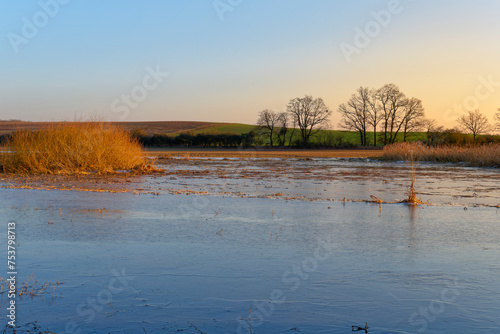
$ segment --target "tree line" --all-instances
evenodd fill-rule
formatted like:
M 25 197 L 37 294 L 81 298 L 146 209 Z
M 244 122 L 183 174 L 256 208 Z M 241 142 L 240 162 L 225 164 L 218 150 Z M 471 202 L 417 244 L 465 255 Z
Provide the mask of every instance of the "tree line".
M 499 136 L 484 135 L 493 130 L 500 131 L 500 107 L 494 117 L 494 126 L 488 120 L 479 110 L 469 111 L 457 119 L 458 128 L 448 129 L 437 125 L 437 121 L 425 118 L 424 108 L 420 99 L 413 97 L 407 97 L 395 84 L 387 84 L 378 89 L 359 87 L 349 99 L 338 107 L 337 111 L 342 118 L 338 126 L 346 132 L 320 131 L 328 129 L 330 123 L 329 118 L 333 113 L 321 98 L 314 98 L 308 95 L 291 99 L 286 106 L 286 110 L 281 112 L 266 109 L 259 112 L 256 129 L 247 133 L 239 134 L 196 134 L 182 133 L 176 136 L 165 134 L 157 134 L 149 135 L 137 129 L 131 133 L 143 146 L 156 147 L 167 147 L 172 146 L 225 147 L 232 148 L 242 146 L 246 147 L 263 145 L 267 142 L 271 146 L 322 147 L 349 147 L 356 146 L 348 136 L 346 131 L 354 131 L 358 135 L 360 146 L 393 144 L 397 141 L 408 141 L 411 133 L 420 132 L 425 133 L 425 139 L 418 138 L 430 145 L 452 144 L 457 145 L 499 141 Z M 0 138 L 0 144 L 7 144 L 10 134 L 2 134 Z M 471 134 L 472 138 L 461 133 Z
M 388 84 L 378 89 L 373 89 L 366 87 L 360 87 L 351 97 L 347 102 L 340 105 L 338 110 L 341 115 L 340 127 L 347 130 L 355 131 L 359 133 L 361 145 L 369 145 L 369 139 L 367 136 L 368 129 L 373 131 L 373 139 L 372 143 L 376 146 L 378 141 L 385 145 L 395 143 L 399 133 L 402 133 L 404 143 L 408 138 L 408 134 L 417 130 L 422 126 L 425 115 L 421 100 L 413 97 L 407 97 L 395 84 Z M 379 136 L 377 132 L 378 128 L 382 130 Z
M 312 137 L 321 130 L 325 129 L 329 124 L 329 118 L 333 111 L 329 109 L 321 98 L 314 98 L 311 96 L 307 95 L 302 98 L 297 97 L 289 101 L 284 112 L 278 112 L 267 109 L 260 112 L 257 122 L 259 133 L 269 139 L 270 147 L 274 144 L 276 137 L 278 146 L 285 145 L 287 133 L 290 132 L 288 145 L 308 146 Z M 295 131 L 297 131 L 299 138 L 298 142 L 294 143 L 291 141 L 294 139 Z
M 494 129 L 500 131 L 500 108 L 495 115 L 496 126 L 490 126 L 486 117 L 478 110 L 468 112 L 457 119 L 458 128 L 454 129 L 445 129 L 436 125 L 436 121 L 425 118 L 425 112 L 422 101 L 415 97 L 408 97 L 394 84 L 387 84 L 379 88 L 359 87 L 349 99 L 338 107 L 337 112 L 341 115 L 341 120 L 338 126 L 343 130 L 357 132 L 361 146 L 392 144 L 401 140 L 406 143 L 410 138 L 410 134 L 427 131 L 427 141 L 451 143 L 468 141 L 465 137 L 458 141 L 460 130 L 472 135 L 472 142 L 476 142 L 477 136 L 485 134 Z M 286 105 L 286 111 L 279 112 L 267 109 L 260 111 L 257 122 L 258 133 L 266 139 L 269 145 L 312 146 L 311 139 L 321 130 L 326 129 L 329 125 L 329 118 L 332 113 L 321 98 L 317 98 L 307 95 L 302 98 L 294 98 Z M 323 133 L 323 145 L 334 141 Z M 292 142 L 296 130 L 299 135 L 300 140 Z M 498 140 L 493 137 L 481 139 L 485 141 Z M 338 136 L 335 141 L 346 144 Z M 315 145 L 321 145 L 317 140 Z M 442 135 L 436 137 L 437 132 Z
M 349 131 L 356 131 L 359 135 L 360 143 L 363 147 L 369 144 L 368 132 L 373 132 L 372 144 L 376 147 L 377 143 L 388 144 L 394 143 L 400 131 L 403 135 L 403 141 L 407 141 L 409 133 L 413 132 L 422 127 L 424 118 L 424 110 L 421 100 L 413 97 L 409 98 L 394 84 L 388 84 L 378 89 L 373 89 L 366 87 L 360 87 L 347 102 L 341 104 L 337 109 L 341 116 L 340 128 Z M 271 147 L 276 143 L 280 146 L 284 145 L 287 132 L 298 130 L 300 137 L 300 145 L 308 146 L 313 136 L 330 125 L 329 118 L 332 113 L 321 98 L 317 98 L 307 95 L 302 98 L 294 98 L 288 103 L 284 112 L 278 112 L 267 109 L 260 112 L 257 122 L 261 134 L 267 137 Z M 293 135 L 289 135 L 290 141 L 287 145 L 292 145 Z M 381 133 L 376 132 L 381 128 Z
M 171 147 L 175 146 L 184 147 L 198 146 L 199 147 L 230 148 L 254 146 L 257 142 L 257 134 L 253 131 L 239 135 L 235 134 L 196 134 L 196 135 L 184 133 L 174 136 L 166 134 L 158 134 L 148 135 L 141 132 L 143 131 L 132 131 L 132 136 L 137 139 L 140 144 L 146 147 Z

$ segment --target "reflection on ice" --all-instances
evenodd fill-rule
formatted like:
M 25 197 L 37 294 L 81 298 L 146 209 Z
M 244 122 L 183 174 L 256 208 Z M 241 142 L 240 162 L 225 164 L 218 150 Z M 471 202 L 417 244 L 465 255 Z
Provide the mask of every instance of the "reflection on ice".
M 454 166 L 421 164 L 417 169 L 417 189 L 423 199 L 439 205 L 427 206 L 390 205 L 343 201 L 343 197 L 364 199 L 374 195 L 385 200 L 404 197 L 408 166 L 404 164 L 338 160 L 269 162 L 215 161 L 201 165 L 186 160 L 166 166 L 169 172 L 161 177 L 144 177 L 129 186 L 144 189 L 139 196 L 131 192 L 109 193 L 1 188 L 0 210 L 5 220 L 16 220 L 19 245 L 19 280 L 34 273 L 39 281 L 64 282 L 56 291 L 59 297 L 52 301 L 41 299 L 19 301 L 19 325 L 36 321 L 40 329 L 54 332 L 169 333 L 173 332 L 242 333 L 282 333 L 290 332 L 317 333 L 351 332 L 352 326 L 368 325 L 368 333 L 497 333 L 500 329 L 498 318 L 500 310 L 500 228 L 497 208 L 472 206 L 476 202 L 498 203 L 498 171 L 489 169 L 463 169 L 461 174 Z M 204 191 L 208 194 L 172 194 L 168 189 Z M 201 170 L 210 171 L 193 179 L 188 172 Z M 279 170 L 280 174 L 273 178 L 263 177 Z M 294 195 L 302 200 L 285 200 Z M 2 295 L 2 309 L 7 299 Z M 441 205 L 450 202 L 459 205 Z

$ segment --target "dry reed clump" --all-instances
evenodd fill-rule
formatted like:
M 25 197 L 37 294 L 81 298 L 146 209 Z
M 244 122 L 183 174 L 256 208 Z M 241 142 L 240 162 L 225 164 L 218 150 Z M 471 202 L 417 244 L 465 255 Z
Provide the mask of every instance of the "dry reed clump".
M 26 280 L 25 282 L 20 284 L 17 288 L 16 294 L 20 297 L 27 296 L 32 298 L 44 294 L 50 294 L 53 298 L 55 291 L 56 287 L 63 283 L 59 281 L 57 281 L 54 283 L 45 282 L 41 284 L 32 273 Z M 0 294 L 2 294 L 9 291 L 10 285 L 8 281 L 2 277 L 0 277 Z M 4 282 L 7 285 L 4 292 Z
M 411 182 L 408 191 L 408 197 L 404 200 L 401 202 L 404 203 L 415 205 L 424 204 L 418 196 L 417 198 L 417 194 L 414 186 L 416 181 L 416 176 L 415 169 L 413 163 L 413 155 L 414 154 L 410 153 L 410 161 L 412 162 L 411 177 Z
M 10 152 L 1 156 L 1 164 L 5 173 L 28 174 L 83 174 L 93 172 L 104 174 L 122 170 L 147 170 L 142 149 L 138 142 L 132 138 L 126 130 L 110 123 L 89 121 L 90 122 L 74 122 L 57 124 L 38 131 L 31 131 L 23 130 L 14 133 L 8 144 Z
M 55 293 L 56 286 L 63 284 L 59 281 L 56 281 L 56 283 L 48 283 L 50 282 L 39 283 L 35 277 L 32 273 L 27 279 L 20 287 L 18 290 L 18 294 L 20 297 L 27 296 L 32 298 L 37 296 L 41 296 L 43 294 L 49 294 L 53 297 Z
M 412 149 L 408 153 L 408 159 L 411 163 L 411 181 L 410 186 L 408 191 L 408 195 L 407 199 L 402 202 L 415 205 L 422 204 L 423 204 L 421 200 L 417 197 L 414 185 L 415 185 L 416 179 L 416 173 L 414 164 L 415 160 L 415 155 Z
M 413 152 L 413 156 L 416 161 L 446 162 L 459 163 L 466 163 L 471 166 L 489 167 L 496 167 L 500 166 L 500 144 L 495 143 L 484 145 L 469 146 L 465 147 L 453 146 L 430 147 L 421 143 L 399 143 L 384 147 L 382 159 L 399 161 L 404 160 L 409 160 L 409 152 Z
M 390 151 L 390 146 L 389 148 L 390 153 L 394 151 L 398 152 L 394 155 L 395 159 L 392 160 L 405 160 L 411 162 L 411 168 L 410 172 L 411 182 L 408 191 L 408 197 L 400 202 L 409 204 L 414 205 L 424 204 L 417 195 L 415 188 L 416 178 L 416 169 L 414 163 L 419 160 L 419 157 L 421 157 L 421 151 L 426 148 L 421 145 L 417 145 L 414 143 L 411 144 L 407 143 L 402 143 L 405 145 L 397 144 L 398 146 L 393 145 L 393 151 Z M 386 153 L 384 147 L 384 159 Z

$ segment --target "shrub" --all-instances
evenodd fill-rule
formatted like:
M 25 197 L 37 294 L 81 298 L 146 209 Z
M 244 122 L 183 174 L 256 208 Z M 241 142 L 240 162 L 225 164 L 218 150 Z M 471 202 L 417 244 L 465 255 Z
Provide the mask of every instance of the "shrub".
M 235 148 L 235 147 L 251 145 L 254 141 L 255 136 L 252 131 L 249 133 L 244 133 L 239 135 L 235 134 L 203 134 L 203 133 L 195 135 L 184 133 L 180 134 L 175 137 L 167 134 L 155 134 L 151 136 L 141 135 L 138 139 L 141 144 L 147 147 L 169 147 L 173 146 L 190 147 L 196 146 L 209 147 L 230 147 Z
M 4 155 L 2 159 L 3 170 L 7 173 L 34 174 L 73 174 L 95 172 L 103 174 L 121 170 L 129 170 L 143 168 L 145 162 L 141 146 L 131 136 L 126 130 L 110 123 L 102 122 L 72 122 L 56 124 L 38 131 L 31 131 L 23 130 L 14 133 L 8 142 L 11 153 Z

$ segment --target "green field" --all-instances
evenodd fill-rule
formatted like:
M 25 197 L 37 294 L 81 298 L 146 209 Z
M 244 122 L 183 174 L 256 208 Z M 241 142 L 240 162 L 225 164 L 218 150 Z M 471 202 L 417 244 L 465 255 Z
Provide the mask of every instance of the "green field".
M 200 129 L 189 131 L 185 131 L 174 133 L 175 136 L 181 133 L 188 133 L 193 135 L 200 134 L 240 134 L 247 133 L 256 128 L 256 126 L 254 125 L 235 123 L 218 123 L 220 124 L 215 123 L 214 125 Z
M 188 133 L 192 135 L 203 134 L 240 134 L 247 133 L 253 130 L 258 130 L 255 125 L 236 123 L 216 123 L 210 126 L 199 129 L 172 133 L 173 136 L 183 133 Z M 325 137 L 329 137 L 333 140 L 337 142 L 349 143 L 353 145 L 360 145 L 359 135 L 357 132 L 336 130 L 319 130 L 311 139 L 311 143 L 325 143 Z M 406 141 L 425 140 L 427 133 L 421 132 L 409 134 Z M 373 132 L 367 132 L 367 135 L 370 145 L 373 145 Z M 296 128 L 292 142 L 300 138 L 300 131 Z M 269 140 L 266 136 L 262 136 L 263 144 L 268 146 Z M 397 141 L 403 141 L 403 135 L 401 132 L 397 137 Z M 293 129 L 289 129 L 289 134 L 287 134 L 286 145 L 289 143 L 289 136 L 292 130 Z
M 320 130 L 310 141 L 314 143 L 319 143 L 323 142 L 325 137 L 330 136 L 343 136 L 343 140 L 351 143 L 355 145 L 361 145 L 360 137 L 359 133 L 352 131 L 330 130 Z M 415 132 L 407 135 L 407 141 L 426 140 L 426 132 Z M 373 145 L 373 139 L 374 135 L 373 132 L 368 132 L 366 133 L 369 146 L 370 145 Z M 399 132 L 396 138 L 396 142 L 403 142 L 403 134 Z M 379 142 L 382 137 L 383 133 L 381 132 L 377 132 Z M 377 145 L 381 145 L 380 141 Z
M 183 121 L 160 121 L 156 122 L 122 122 L 117 124 L 124 127 L 130 131 L 139 131 L 150 136 L 154 134 L 167 134 L 170 136 L 176 136 L 183 133 L 192 135 L 203 134 L 223 134 L 240 135 L 252 131 L 259 131 L 255 125 L 238 123 L 228 123 Z M 359 133 L 351 131 L 329 130 L 321 130 L 311 137 L 310 143 L 328 146 L 348 146 L 352 145 L 356 146 L 360 145 Z M 0 121 L 0 134 L 7 134 L 17 130 L 25 129 L 34 131 L 46 127 L 54 126 L 60 122 L 4 122 Z M 408 134 L 407 141 L 426 140 L 427 135 L 424 131 Z M 291 143 L 296 144 L 300 139 L 300 131 L 296 128 Z M 269 138 L 265 135 L 261 135 L 259 145 L 269 145 Z M 373 147 L 373 132 L 367 132 L 368 145 Z M 292 129 L 289 129 L 285 143 L 288 147 L 290 140 L 290 136 Z M 403 134 L 399 132 L 396 142 L 403 142 Z M 379 141 L 382 134 L 379 132 Z M 275 145 L 277 144 L 277 140 L 275 136 Z M 383 145 L 379 142 L 378 145 Z

